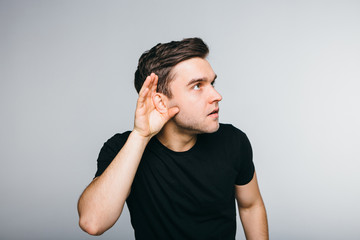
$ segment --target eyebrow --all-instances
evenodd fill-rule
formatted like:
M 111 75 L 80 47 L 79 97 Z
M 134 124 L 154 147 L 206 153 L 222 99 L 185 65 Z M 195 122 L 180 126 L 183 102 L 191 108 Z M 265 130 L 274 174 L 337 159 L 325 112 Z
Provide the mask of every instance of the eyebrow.
M 206 82 L 206 79 L 204 78 L 199 78 L 197 79 L 193 79 L 188 82 L 187 85 L 188 86 L 192 85 L 196 83 L 202 82 Z M 213 80 L 212 79 L 211 83 L 214 83 L 217 77 L 216 73 L 215 76 Z

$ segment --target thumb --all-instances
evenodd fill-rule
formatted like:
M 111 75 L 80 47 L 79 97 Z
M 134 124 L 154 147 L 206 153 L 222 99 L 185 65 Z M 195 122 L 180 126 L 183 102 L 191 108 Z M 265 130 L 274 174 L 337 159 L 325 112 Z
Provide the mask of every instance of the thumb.
M 168 115 L 169 119 L 173 117 L 179 112 L 179 108 L 177 107 L 171 107 L 173 108 L 169 108 L 168 111 Z

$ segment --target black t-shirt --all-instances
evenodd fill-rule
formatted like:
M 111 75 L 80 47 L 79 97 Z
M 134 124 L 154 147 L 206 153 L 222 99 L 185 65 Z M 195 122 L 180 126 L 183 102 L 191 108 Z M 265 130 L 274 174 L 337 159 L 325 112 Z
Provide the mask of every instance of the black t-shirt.
M 236 229 L 236 214 L 234 185 L 245 185 L 253 179 L 254 169 L 251 146 L 247 137 L 243 132 L 229 124 L 220 124 L 220 129 L 216 133 L 198 135 L 196 143 L 190 150 L 183 152 L 175 152 L 167 148 L 158 141 L 156 137 L 152 138 L 146 147 L 133 182 L 130 195 L 126 201 L 129 209 L 132 225 L 135 231 L 135 236 L 137 240 L 147 239 L 166 240 L 172 239 L 187 240 L 235 239 Z M 100 176 L 117 154 L 125 143 L 130 133 L 126 132 L 122 134 L 117 134 L 108 140 L 101 149 L 98 159 L 98 169 L 95 176 Z

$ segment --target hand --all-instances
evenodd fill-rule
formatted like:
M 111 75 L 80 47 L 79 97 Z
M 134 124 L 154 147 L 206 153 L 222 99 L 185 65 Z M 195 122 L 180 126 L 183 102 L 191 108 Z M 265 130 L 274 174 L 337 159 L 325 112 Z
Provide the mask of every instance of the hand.
M 159 112 L 155 107 L 152 97 L 156 92 L 158 80 L 158 76 L 152 72 L 151 75 L 147 77 L 139 93 L 139 97 L 137 101 L 137 104 L 135 113 L 134 130 L 142 136 L 148 138 L 150 138 L 158 133 L 169 119 L 171 119 L 180 110 L 176 107 L 173 107 L 163 112 Z

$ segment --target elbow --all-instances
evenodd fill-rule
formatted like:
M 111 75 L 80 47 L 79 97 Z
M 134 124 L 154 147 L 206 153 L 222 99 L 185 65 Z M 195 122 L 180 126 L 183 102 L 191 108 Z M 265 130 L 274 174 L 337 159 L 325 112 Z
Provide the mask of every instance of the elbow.
M 257 200 L 259 201 L 250 202 L 252 203 L 243 204 L 239 204 L 239 206 L 238 206 L 240 211 L 246 212 L 251 211 L 257 209 L 265 209 L 265 206 L 263 201 L 262 200 L 262 199 Z
M 97 224 L 93 221 L 89 221 L 89 220 L 82 217 L 80 217 L 79 221 L 79 225 L 82 230 L 89 234 L 94 236 L 98 236 L 104 233 L 105 232 L 101 230 L 98 224 Z

